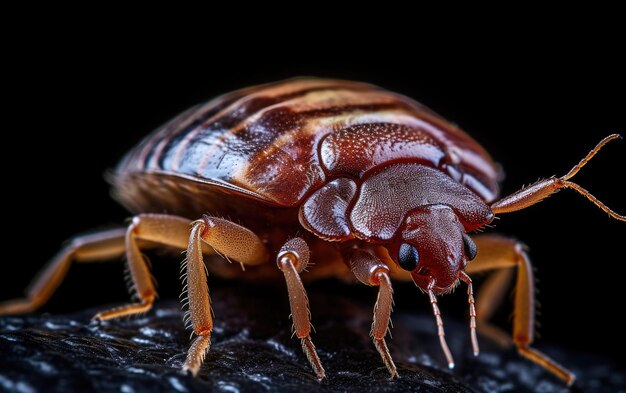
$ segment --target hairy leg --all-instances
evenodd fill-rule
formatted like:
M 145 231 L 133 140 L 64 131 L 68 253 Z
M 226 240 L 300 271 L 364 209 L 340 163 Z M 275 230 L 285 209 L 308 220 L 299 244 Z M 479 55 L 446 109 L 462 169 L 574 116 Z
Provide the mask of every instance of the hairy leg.
M 159 214 L 141 214 L 133 218 L 125 233 L 125 248 L 128 271 L 132 280 L 134 294 L 137 298 L 138 302 L 131 303 L 95 314 L 94 319 L 105 320 L 147 312 L 152 306 L 157 294 L 150 271 L 150 267 L 137 242 L 142 241 L 178 249 L 185 249 L 188 237 L 190 220 L 178 216 Z
M 250 230 L 227 220 L 215 217 L 205 216 L 201 219 L 193 222 L 187 239 L 187 256 L 184 266 L 189 309 L 189 318 L 196 338 L 191 345 L 182 370 L 196 375 L 210 347 L 210 341 L 213 324 L 206 272 L 203 258 L 202 243 L 206 243 L 222 256 L 247 265 L 255 265 L 268 261 L 267 251 L 261 240 Z
M 311 325 L 310 321 L 311 317 L 307 294 L 299 275 L 306 267 L 308 263 L 310 255 L 309 249 L 305 241 L 300 238 L 294 238 L 285 243 L 277 255 L 277 261 L 278 267 L 283 273 L 287 286 L 294 331 L 297 337 L 300 338 L 303 350 L 319 381 L 325 378 L 325 371 L 318 356 L 314 345 L 310 337 Z
M 513 340 L 520 354 L 538 364 L 570 385 L 574 383 L 575 377 L 572 373 L 541 352 L 531 347 L 534 336 L 535 311 L 534 300 L 534 283 L 532 267 L 521 243 L 505 237 L 496 235 L 481 235 L 474 238 L 479 251 L 478 256 L 466 268 L 467 274 L 488 270 L 517 268 L 517 275 L 514 304 Z M 477 302 L 479 321 L 491 316 L 496 306 L 504 291 L 506 276 L 499 274 L 499 282 L 487 282 L 488 286 L 479 294 Z

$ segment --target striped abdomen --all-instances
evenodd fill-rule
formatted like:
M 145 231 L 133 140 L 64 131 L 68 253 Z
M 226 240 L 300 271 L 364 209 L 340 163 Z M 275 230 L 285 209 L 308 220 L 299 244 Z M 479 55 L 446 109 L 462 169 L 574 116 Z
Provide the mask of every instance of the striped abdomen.
M 137 210 L 137 201 L 132 200 L 136 193 L 157 194 L 159 188 L 131 184 L 145 177 L 158 177 L 174 184 L 178 181 L 204 183 L 208 188 L 219 187 L 277 206 L 298 206 L 306 195 L 337 176 L 349 176 L 357 179 L 373 169 L 393 162 L 414 161 L 442 170 L 480 195 L 486 201 L 492 201 L 497 195 L 496 169 L 484 149 L 466 134 L 425 107 L 408 98 L 368 84 L 344 81 L 317 79 L 294 79 L 236 91 L 190 109 L 155 131 L 129 153 L 118 168 L 116 176 L 116 192 L 124 204 Z

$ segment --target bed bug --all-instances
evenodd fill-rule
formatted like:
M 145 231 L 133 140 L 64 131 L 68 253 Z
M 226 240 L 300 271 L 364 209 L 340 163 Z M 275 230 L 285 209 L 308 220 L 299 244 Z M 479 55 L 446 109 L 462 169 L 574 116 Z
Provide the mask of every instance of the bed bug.
M 371 331 L 373 342 L 392 378 L 399 376 L 386 343 L 393 299 L 392 280 L 412 281 L 428 296 L 436 322 L 438 336 L 449 366 L 454 366 L 436 299 L 462 282 L 467 286 L 471 338 L 474 354 L 479 354 L 476 326 L 486 326 L 504 290 L 508 274 L 497 274 L 475 300 L 470 273 L 494 269 L 517 270 L 513 340 L 521 354 L 570 384 L 575 380 L 572 373 L 533 348 L 534 306 L 532 268 L 523 247 L 517 241 L 493 234 L 468 235 L 492 222 L 496 215 L 525 209 L 565 187 L 579 192 L 615 219 L 626 221 L 570 179 L 616 134 L 605 138 L 565 176 L 548 178 L 503 198 L 499 198 L 499 171 L 487 152 L 472 138 L 428 108 L 408 98 L 366 83 L 308 78 L 301 78 L 242 89 L 189 109 L 149 135 L 122 160 L 112 178 L 114 197 L 136 215 L 127 227 L 78 236 L 59 252 L 28 288 L 26 298 L 0 303 L 0 315 L 33 311 L 46 302 L 60 284 L 73 261 L 99 261 L 125 255 L 137 301 L 99 313 L 93 318 L 103 320 L 146 312 L 152 307 L 156 294 L 150 269 L 140 250 L 151 245 L 187 250 L 182 266 L 188 309 L 186 317 L 195 335 L 182 369 L 196 375 L 210 346 L 213 322 L 205 268 L 217 274 L 255 279 L 285 278 L 295 333 L 315 373 L 320 381 L 326 375 L 310 335 L 310 312 L 306 293 L 300 276 L 312 258 L 317 264 L 302 276 L 306 279 L 325 277 L 354 277 L 366 285 L 379 287 Z M 209 254 L 217 254 L 240 265 L 202 259 Z

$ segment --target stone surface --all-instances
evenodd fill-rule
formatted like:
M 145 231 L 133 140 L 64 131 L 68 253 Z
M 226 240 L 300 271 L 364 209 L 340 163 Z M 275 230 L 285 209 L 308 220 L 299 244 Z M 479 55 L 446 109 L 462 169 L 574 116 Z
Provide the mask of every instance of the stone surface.
M 481 336 L 481 356 L 472 357 L 466 323 L 456 322 L 450 317 L 446 318 L 446 329 L 457 366 L 453 372 L 445 369 L 431 314 L 397 310 L 393 316 L 393 338 L 388 342 L 402 378 L 389 382 L 387 373 L 368 336 L 371 319 L 371 303 L 345 293 L 331 294 L 327 287 L 320 287 L 310 293 L 316 332 L 313 338 L 329 377 L 320 385 L 315 379 L 297 341 L 291 338 L 286 297 L 282 287 L 256 287 L 233 284 L 212 289 L 216 317 L 212 348 L 197 379 L 179 373 L 189 342 L 189 331 L 183 330 L 179 303 L 162 299 L 146 316 L 97 324 L 90 323 L 91 316 L 102 307 L 66 315 L 41 314 L 0 318 L 0 391 L 28 393 L 35 392 L 240 392 L 291 391 L 296 392 L 385 392 L 404 391 L 427 392 L 625 392 L 626 374 L 603 360 L 552 348 L 541 348 L 559 360 L 563 360 L 580 377 L 577 385 L 571 390 L 538 367 L 519 357 L 514 350 L 504 350 Z

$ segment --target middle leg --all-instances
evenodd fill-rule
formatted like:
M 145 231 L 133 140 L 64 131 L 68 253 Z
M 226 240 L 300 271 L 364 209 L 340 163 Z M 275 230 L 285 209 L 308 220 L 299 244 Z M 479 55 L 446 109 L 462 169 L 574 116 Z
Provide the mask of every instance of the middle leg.
M 202 219 L 194 221 L 191 225 L 186 253 L 187 257 L 183 265 L 185 272 L 186 289 L 188 297 L 189 317 L 194 333 L 197 337 L 190 346 L 182 371 L 196 375 L 210 347 L 211 335 L 213 324 L 206 272 L 203 256 L 202 243 L 206 243 L 218 253 L 228 259 L 232 259 L 245 265 L 257 265 L 268 261 L 268 253 L 260 238 L 248 229 L 225 219 L 205 215 Z
M 277 262 L 279 269 L 283 272 L 288 291 L 294 332 L 301 341 L 302 347 L 319 381 L 325 378 L 325 372 L 310 336 L 311 326 L 310 320 L 311 318 L 307 295 L 299 275 L 308 265 L 310 254 L 309 248 L 304 240 L 300 238 L 293 238 L 284 244 L 277 256 Z

